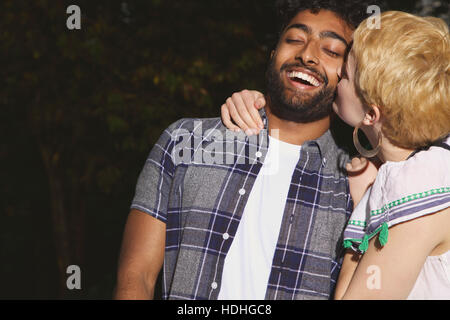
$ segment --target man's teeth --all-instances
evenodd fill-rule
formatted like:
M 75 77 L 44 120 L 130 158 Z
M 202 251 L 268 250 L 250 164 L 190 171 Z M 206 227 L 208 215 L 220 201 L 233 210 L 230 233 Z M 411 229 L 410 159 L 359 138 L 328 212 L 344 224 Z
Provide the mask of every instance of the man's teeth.
M 309 82 L 311 84 L 316 87 L 320 86 L 320 82 L 313 77 L 307 74 L 301 72 L 295 71 L 291 72 L 290 72 L 287 74 L 289 78 L 298 78 L 305 81 Z

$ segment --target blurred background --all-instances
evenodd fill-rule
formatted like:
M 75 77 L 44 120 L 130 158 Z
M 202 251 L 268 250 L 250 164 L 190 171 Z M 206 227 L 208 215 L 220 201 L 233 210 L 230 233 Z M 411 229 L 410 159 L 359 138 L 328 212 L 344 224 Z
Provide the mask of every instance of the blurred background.
M 263 90 L 265 68 L 277 31 L 273 0 L 133 0 L 125 1 L 103 0 L 76 1 L 42 0 L 1 0 L 0 5 L 0 107 L 0 299 L 111 299 L 114 285 L 122 235 L 137 178 L 150 150 L 164 129 L 173 122 L 184 117 L 219 117 L 221 105 L 230 94 L 245 88 Z M 449 19 L 449 1 L 418 0 L 388 1 L 382 10 L 395 9 Z M 68 30 L 66 9 L 73 3 L 81 8 L 81 30 Z M 81 269 L 81 290 L 68 290 L 66 267 L 77 264 Z

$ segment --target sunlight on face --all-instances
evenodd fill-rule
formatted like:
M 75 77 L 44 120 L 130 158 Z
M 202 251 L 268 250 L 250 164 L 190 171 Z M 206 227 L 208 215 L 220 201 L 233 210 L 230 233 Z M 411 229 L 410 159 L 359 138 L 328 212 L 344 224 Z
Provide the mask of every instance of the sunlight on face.
M 279 118 L 300 123 L 309 123 L 329 117 L 332 112 L 332 105 L 338 81 L 337 70 L 341 69 L 347 48 L 352 36 L 353 30 L 344 20 L 331 11 L 323 10 L 314 13 L 309 10 L 305 10 L 300 12 L 292 19 L 280 38 L 276 49 L 273 54 L 266 78 L 268 93 L 272 101 L 271 112 Z

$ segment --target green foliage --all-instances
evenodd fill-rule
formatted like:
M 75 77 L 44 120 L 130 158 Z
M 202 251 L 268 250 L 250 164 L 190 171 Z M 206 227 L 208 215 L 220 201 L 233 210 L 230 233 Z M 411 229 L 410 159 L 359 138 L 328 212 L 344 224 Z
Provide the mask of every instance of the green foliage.
M 270 16 L 262 3 L 271 1 L 156 1 L 78 1 L 82 14 L 81 30 L 68 30 L 65 23 L 67 18 L 66 9 L 73 1 L 50 1 L 42 0 L 29 2 L 5 0 L 0 3 L 0 42 L 3 85 L 0 90 L 3 116 L 0 121 L 3 133 L 21 130 L 20 135 L 10 136 L 8 145 L 0 149 L 4 159 L 12 163 L 18 157 L 26 157 L 26 149 L 34 150 L 33 161 L 41 160 L 39 180 L 33 185 L 26 185 L 22 188 L 39 200 L 41 207 L 23 211 L 25 215 L 48 216 L 48 205 L 41 205 L 52 196 L 47 186 L 55 176 L 62 181 L 69 222 L 74 219 L 73 205 L 87 198 L 85 233 L 89 242 L 100 235 L 88 233 L 89 226 L 110 217 L 117 218 L 106 220 L 115 225 L 103 225 L 101 229 L 116 230 L 110 236 L 119 244 L 123 225 L 132 196 L 137 176 L 153 144 L 168 125 L 181 117 L 205 117 L 218 116 L 220 105 L 231 92 L 243 88 L 263 88 L 263 75 L 268 54 L 265 39 L 270 22 L 264 20 L 264 16 Z M 11 187 L 6 187 L 1 205 L 11 212 L 30 205 L 31 200 L 23 200 Z M 2 233 L 3 237 L 24 249 L 28 237 L 20 233 Z M 86 249 L 88 258 L 91 252 L 111 242 L 111 238 L 104 237 Z M 109 262 L 114 267 L 119 249 L 117 244 L 109 258 L 97 264 Z M 42 251 L 43 259 L 53 259 L 54 252 Z M 11 226 L 17 224 L 19 217 L 6 219 Z M 11 265 L 0 270 L 9 273 L 14 269 Z M 19 179 L 24 179 L 25 171 L 18 171 Z M 5 175 L 7 179 L 18 179 L 14 175 Z M 17 149 L 18 142 L 26 148 Z M 104 211 L 106 206 L 114 211 Z

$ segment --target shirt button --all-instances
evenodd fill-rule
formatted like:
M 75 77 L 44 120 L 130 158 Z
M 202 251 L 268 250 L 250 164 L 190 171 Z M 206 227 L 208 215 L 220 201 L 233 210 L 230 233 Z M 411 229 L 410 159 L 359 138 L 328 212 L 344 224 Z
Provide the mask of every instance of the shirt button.
M 240 195 L 245 195 L 246 192 L 245 189 L 240 189 L 239 192 Z
M 258 158 L 262 157 L 262 153 L 261 152 L 257 152 L 256 155 L 257 159 Z
M 230 237 L 228 233 L 224 233 L 223 235 L 223 239 L 226 240 L 230 238 L 228 237 Z
M 217 289 L 218 285 L 216 282 L 214 282 L 211 284 L 211 288 L 214 290 Z

